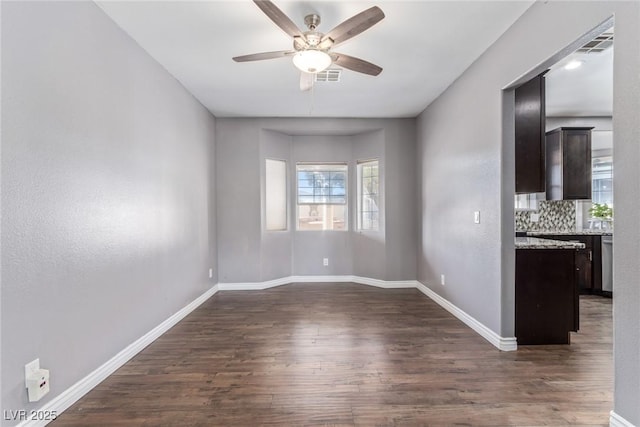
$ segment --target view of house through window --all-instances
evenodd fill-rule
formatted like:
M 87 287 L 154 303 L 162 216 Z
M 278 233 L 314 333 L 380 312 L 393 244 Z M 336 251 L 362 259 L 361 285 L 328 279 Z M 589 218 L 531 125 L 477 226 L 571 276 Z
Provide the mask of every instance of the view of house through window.
M 297 176 L 297 230 L 347 230 L 347 175 L 348 169 L 346 163 L 339 164 L 298 164 L 296 172 Z
M 378 160 L 368 161 L 358 162 L 357 171 L 358 191 L 357 204 L 358 230 L 379 230 L 379 164 Z
M 613 182 L 612 159 L 611 155 L 606 157 L 598 157 L 593 159 L 592 174 L 592 203 L 606 204 L 611 207 L 613 207 Z

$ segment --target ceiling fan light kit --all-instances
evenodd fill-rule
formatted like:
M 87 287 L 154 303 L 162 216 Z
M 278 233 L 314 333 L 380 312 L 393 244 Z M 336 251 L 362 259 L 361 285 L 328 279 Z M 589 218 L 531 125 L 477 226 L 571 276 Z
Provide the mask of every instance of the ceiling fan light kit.
M 366 30 L 382 20 L 385 16 L 381 9 L 375 6 L 357 14 L 338 25 L 326 34 L 321 33 L 315 30 L 320 23 L 320 16 L 313 14 L 305 16 L 304 21 L 309 31 L 303 32 L 278 8 L 270 0 L 254 0 L 254 2 L 272 21 L 293 39 L 293 50 L 269 52 L 239 56 L 232 59 L 237 62 L 244 62 L 279 58 L 292 56 L 294 65 L 302 72 L 300 90 L 309 90 L 309 85 L 302 81 L 306 81 L 305 74 L 315 74 L 323 71 L 333 64 L 361 73 L 373 76 L 377 76 L 383 70 L 379 66 L 358 58 L 331 51 L 333 47 L 350 39 Z
M 298 51 L 293 57 L 293 63 L 300 71 L 313 74 L 323 71 L 329 67 L 332 63 L 331 57 L 325 52 L 318 50 L 310 50 Z

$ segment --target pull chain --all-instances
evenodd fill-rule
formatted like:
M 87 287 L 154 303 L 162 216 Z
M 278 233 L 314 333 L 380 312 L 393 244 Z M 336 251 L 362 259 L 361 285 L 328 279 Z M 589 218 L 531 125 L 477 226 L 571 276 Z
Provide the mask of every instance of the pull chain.
M 310 101 L 309 116 L 311 116 L 313 112 L 315 105 L 315 76 L 312 77 L 314 77 L 312 81 L 310 93 Z

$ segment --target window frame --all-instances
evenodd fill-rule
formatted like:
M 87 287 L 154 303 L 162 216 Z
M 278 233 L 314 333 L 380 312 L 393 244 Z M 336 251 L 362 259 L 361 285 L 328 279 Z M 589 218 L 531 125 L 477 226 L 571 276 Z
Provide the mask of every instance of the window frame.
M 314 162 L 305 161 L 303 162 L 297 162 L 295 172 L 295 230 L 302 232 L 342 232 L 349 231 L 350 222 L 349 219 L 349 166 L 349 162 L 320 162 L 322 161 Z M 298 175 L 300 167 L 311 166 L 321 167 L 328 166 L 339 166 L 344 167 L 344 203 L 300 203 L 299 200 L 299 179 Z M 300 206 L 310 206 L 308 205 L 324 206 L 329 205 L 344 206 L 344 228 L 340 229 L 324 229 L 318 230 L 300 229 Z
M 379 232 L 381 228 L 381 211 L 380 207 L 382 188 L 380 179 L 381 179 L 380 158 L 371 158 L 367 159 L 356 160 L 356 229 L 360 232 Z M 364 175 L 363 177 L 362 170 L 364 165 L 375 163 L 377 167 L 377 177 L 378 181 L 376 197 L 377 195 L 377 226 L 374 228 L 363 228 L 363 197 L 362 186 Z

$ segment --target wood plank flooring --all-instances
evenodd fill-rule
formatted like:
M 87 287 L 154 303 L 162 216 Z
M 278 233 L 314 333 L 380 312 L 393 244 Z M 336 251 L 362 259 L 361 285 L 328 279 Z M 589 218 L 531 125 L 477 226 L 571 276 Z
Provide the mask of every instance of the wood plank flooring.
M 345 282 L 340 284 L 293 284 L 262 291 L 218 293 L 61 415 L 51 426 L 220 426 L 297 425 L 356 426 L 472 425 L 477 426 L 607 425 L 613 390 L 611 299 L 591 296 L 581 296 L 581 332 L 572 335 L 571 345 L 541 346 L 520 346 L 517 352 L 501 352 L 415 289 L 385 290 Z

